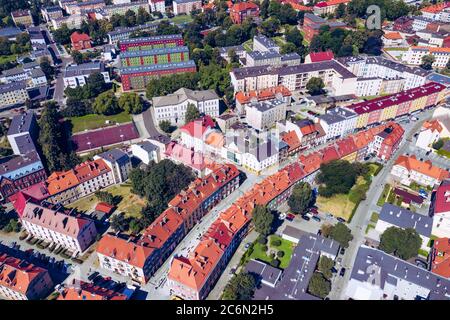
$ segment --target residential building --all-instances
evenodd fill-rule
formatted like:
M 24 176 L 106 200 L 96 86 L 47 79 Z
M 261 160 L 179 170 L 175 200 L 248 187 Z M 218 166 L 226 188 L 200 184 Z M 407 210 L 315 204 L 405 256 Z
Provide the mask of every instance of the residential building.
M 356 91 L 356 76 L 335 60 L 289 66 L 274 67 L 270 66 L 263 66 L 249 67 L 234 69 L 230 72 L 231 80 L 235 92 L 244 91 L 260 90 L 281 85 L 285 86 L 289 91 L 306 91 L 306 83 L 313 77 L 319 77 L 324 81 L 325 87 L 335 95 L 354 94 Z
M 24 155 L 32 151 L 36 151 L 35 143 L 38 137 L 38 130 L 39 130 L 35 115 L 33 111 L 28 111 L 13 117 L 9 127 L 7 135 L 8 141 L 15 155 Z
M 301 145 L 301 149 L 304 149 L 320 145 L 325 142 L 326 138 L 326 134 L 320 123 L 315 123 L 308 119 L 301 120 L 287 120 L 285 124 L 285 132 L 295 131 L 300 141 Z
M 3 37 L 9 39 L 7 40 L 15 41 L 17 36 L 23 32 L 22 30 L 16 27 L 3 27 L 5 28 L 0 28 L 0 37 Z
M 13 257 L 5 253 L 0 253 L 0 297 L 7 300 L 37 300 L 44 299 L 53 291 L 53 282 L 47 270 L 30 263 L 25 260 Z
M 152 112 L 157 123 L 158 123 L 164 120 L 170 121 L 172 125 L 185 125 L 185 114 L 189 104 L 193 105 L 198 109 L 201 114 L 204 114 L 214 118 L 219 116 L 219 98 L 214 90 L 208 90 L 196 91 L 185 88 L 182 88 L 171 94 L 165 96 L 155 97 L 152 100 Z
M 202 6 L 202 1 L 200 0 L 174 0 L 172 1 L 173 11 L 175 15 L 177 15 L 181 14 L 185 14 L 189 15 L 192 11 L 201 10 Z
M 215 123 L 210 116 L 204 116 L 203 118 L 197 119 L 186 124 L 180 128 L 181 138 L 181 143 L 188 148 L 197 151 L 204 152 L 204 142 L 206 141 L 206 137 L 215 127 Z
M 59 17 L 57 18 L 52 18 L 51 21 L 52 25 L 54 29 L 58 29 L 64 24 L 66 24 L 69 29 L 79 29 L 81 26 L 83 21 L 87 20 L 86 16 L 82 14 L 71 14 L 73 15 Z
M 243 91 L 237 92 L 235 96 L 236 104 L 236 110 L 239 115 L 245 114 L 245 107 L 250 104 L 254 102 L 260 102 L 277 99 L 277 100 L 282 101 L 288 106 L 291 104 L 291 97 L 292 95 L 289 89 L 282 85 L 278 85 L 280 86 L 271 87 L 259 90 L 252 90 L 247 92 Z
M 444 180 L 440 186 L 436 189 L 434 202 L 432 203 L 432 207 L 430 211 L 433 213 L 433 224 L 432 235 L 439 237 L 448 237 L 450 234 L 450 180 Z
M 72 15 L 81 14 L 87 10 L 103 9 L 106 5 L 104 1 L 105 0 L 86 0 L 88 1 L 77 2 L 73 4 L 66 4 L 65 9 L 68 14 Z
M 119 149 L 115 148 L 99 154 L 94 156 L 94 160 L 102 159 L 111 170 L 113 174 L 113 179 L 115 184 L 119 184 L 124 182 L 128 180 L 129 174 L 132 168 L 130 157 L 129 158 L 128 154 Z
M 271 39 L 265 36 L 266 35 L 258 34 L 260 35 L 255 35 L 253 38 L 253 51 L 262 52 L 275 52 L 279 53 L 280 51 L 280 47 Z
M 148 1 L 150 6 L 151 12 L 156 12 L 165 13 L 166 11 L 165 5 L 165 1 L 161 0 L 150 0 Z
M 184 42 L 183 38 L 181 34 L 174 34 L 170 35 L 165 35 L 146 37 L 125 39 L 121 39 L 119 46 L 120 51 L 122 52 L 140 50 L 149 50 L 163 48 L 169 48 L 183 46 Z
M 175 74 L 179 73 L 196 72 L 196 66 L 194 60 L 187 60 L 189 61 L 163 64 L 159 64 L 133 67 L 120 68 L 120 71 L 122 83 L 122 87 L 123 91 L 138 90 L 144 90 L 151 79 L 158 78 L 167 75 Z
M 303 30 L 305 39 L 310 42 L 316 34 L 318 35 L 321 27 L 326 25 L 332 30 L 339 28 L 347 27 L 345 23 L 336 21 L 329 21 L 322 18 L 311 13 L 305 13 L 304 17 L 303 24 L 299 29 Z
M 431 145 L 438 141 L 442 131 L 443 133 L 443 127 L 438 120 L 432 120 L 428 121 L 425 121 L 423 124 L 416 141 L 416 146 L 423 149 L 428 151 L 432 150 Z
M 413 182 L 426 187 L 433 187 L 440 184 L 445 179 L 449 177 L 449 172 L 433 165 L 431 160 L 423 161 L 418 160 L 414 155 L 409 156 L 401 155 L 396 161 L 391 171 L 391 175 L 393 179 L 398 181 L 403 184 L 409 186 Z
M 77 50 L 78 51 L 86 49 L 92 48 L 91 42 L 92 42 L 91 38 L 86 34 L 85 34 L 77 31 L 72 33 L 70 37 L 73 50 Z
M 435 5 L 430 5 L 425 7 L 420 10 L 422 12 L 422 16 L 436 21 L 443 21 L 442 18 L 442 14 L 445 9 L 450 8 L 450 2 L 444 1 L 444 2 L 433 4 Z
M 247 52 L 242 45 L 236 45 L 238 46 L 219 47 L 219 52 L 221 57 L 228 61 L 229 63 L 231 62 L 230 57 L 229 55 L 230 51 L 234 51 L 238 58 L 241 60 L 245 59 L 247 55 Z
M 448 300 L 450 296 L 448 289 L 450 285 L 450 281 L 417 266 L 401 259 L 388 254 L 380 250 L 363 245 L 359 247 L 354 265 L 351 272 L 350 279 L 345 290 L 345 296 L 354 300 Z
M 413 26 L 414 19 L 408 16 L 403 16 L 398 18 L 394 21 L 393 28 L 394 31 L 398 31 L 404 33 L 410 34 L 414 33 L 412 25 Z
M 44 166 L 38 154 L 35 150 L 32 151 L 35 145 L 30 143 L 31 139 L 27 140 L 28 136 L 24 136 L 15 138 L 18 145 L 22 145 L 18 150 L 24 150 L 26 149 L 25 145 L 28 145 L 30 152 L 26 153 L 26 154 L 10 158 L 4 158 L 0 160 L 0 200 L 7 201 L 7 199 L 18 191 L 29 187 L 45 180 L 47 176 Z M 22 139 L 26 141 L 21 142 Z
M 115 28 L 115 30 L 110 32 L 106 35 L 108 35 L 109 44 L 116 45 L 121 41 L 129 39 L 129 37 L 133 32 L 144 31 L 154 31 L 158 28 L 159 22 L 151 22 L 144 25 L 137 26 L 131 27 L 125 27 Z M 121 51 L 123 51 L 122 48 Z
M 116 291 L 112 289 L 105 288 L 94 284 L 74 279 L 74 284 L 64 287 L 60 293 L 57 299 L 58 300 L 73 301 L 80 300 L 84 301 L 89 300 L 114 300 L 112 301 L 121 300 L 128 300 L 129 298 L 126 294 Z
M 432 64 L 433 68 L 445 68 L 450 58 L 450 48 L 425 47 L 423 46 L 411 46 L 408 51 L 404 53 L 402 57 L 403 61 L 408 64 L 415 65 L 422 65 L 422 58 L 426 55 L 432 55 L 435 60 Z
M 409 114 L 413 114 L 437 104 L 444 99 L 446 92 L 446 86 L 434 82 L 430 82 L 422 86 L 404 91 L 399 93 L 376 98 L 347 106 L 347 107 L 358 115 L 356 124 L 356 128 L 370 127 L 372 125 L 378 124 L 388 120 L 398 118 Z
M 443 238 L 438 238 L 434 240 L 430 261 L 431 261 L 431 269 L 430 271 L 434 273 L 447 279 L 450 279 L 450 239 L 447 237 Z
M 112 17 L 114 14 L 123 15 L 129 10 L 137 14 L 140 8 L 144 10 L 148 13 L 150 13 L 150 9 L 149 2 L 151 1 L 131 1 L 133 2 L 118 4 L 108 5 L 102 8 L 103 12 L 104 11 L 108 17 Z
M 46 40 L 43 33 L 43 30 L 39 27 L 38 27 L 31 26 L 27 28 L 28 33 L 30 37 L 30 41 L 33 49 L 37 46 L 42 45 L 47 45 Z
M 57 6 L 51 6 L 49 7 L 45 7 L 41 9 L 41 13 L 47 23 L 51 22 L 52 19 L 62 18 L 63 14 L 61 7 Z
M 412 31 L 415 32 L 422 30 L 427 28 L 427 26 L 435 22 L 433 21 L 435 20 L 422 16 L 414 16 L 412 17 L 413 21 L 412 26 Z
M 341 4 L 346 5 L 351 0 L 332 0 L 328 1 L 322 1 L 318 2 L 314 5 L 313 10 L 314 14 L 319 16 L 324 15 L 332 14 L 336 11 L 337 7 Z
M 400 46 L 403 44 L 404 40 L 404 39 L 401 34 L 397 31 L 392 31 L 394 32 L 385 32 L 381 38 L 385 47 L 391 47 Z
M 9 69 L 2 71 L 0 80 L 4 83 L 8 83 L 21 81 L 25 81 L 29 80 L 30 76 L 29 72 L 20 67 L 16 67 L 16 68 Z
M 188 47 L 184 46 L 176 46 L 178 47 L 159 48 L 147 50 L 135 50 L 124 52 L 120 54 L 120 58 L 122 67 L 141 66 L 159 64 L 163 64 L 189 61 L 189 51 Z
M 373 154 L 376 158 L 382 161 L 388 161 L 394 152 L 398 149 L 404 133 L 404 129 L 397 123 L 394 123 L 376 135 L 373 140 L 369 145 L 369 153 Z
M 95 240 L 97 233 L 95 226 L 94 221 L 87 218 L 72 215 L 67 211 L 62 208 L 60 204 L 54 204 L 44 203 L 38 204 L 20 193 L 14 205 L 15 208 L 18 213 L 21 223 L 29 235 L 68 250 L 75 255 L 84 252 Z
M 247 104 L 245 107 L 245 111 L 246 117 L 245 119 L 246 123 L 255 129 L 259 130 L 268 129 L 275 125 L 279 121 L 286 119 L 286 112 L 287 104 L 283 101 L 274 99 L 272 100 L 268 100 Z
M 239 3 L 234 3 L 230 9 L 230 17 L 234 24 L 242 24 L 242 22 L 248 18 L 252 18 L 251 19 L 260 17 L 259 16 L 259 6 L 252 2 L 237 2 Z
M 430 249 L 428 245 L 430 240 L 433 222 L 433 218 L 417 213 L 413 212 L 404 208 L 387 203 L 385 203 L 382 208 L 378 217 L 378 220 L 376 224 L 375 229 L 380 236 L 390 227 L 395 227 L 403 229 L 414 229 L 419 235 L 422 241 L 421 249 L 428 252 Z
M 75 88 L 79 86 L 83 86 L 86 84 L 87 80 L 91 74 L 96 73 L 100 73 L 103 77 L 106 84 L 111 82 L 110 78 L 109 73 L 102 62 L 90 62 L 77 65 L 67 65 L 64 70 L 63 79 L 65 88 L 68 87 Z
M 11 15 L 14 22 L 16 26 L 23 26 L 27 27 L 32 25 L 34 24 L 32 16 L 30 10 L 25 9 L 25 10 L 20 9 L 15 11 L 11 12 Z
M 143 142 L 136 144 L 131 145 L 131 149 L 133 156 L 137 158 L 143 162 L 144 164 L 149 165 L 152 160 L 156 163 L 160 161 L 161 160 L 161 156 L 160 152 L 159 147 L 153 144 L 149 141 L 143 141 Z
M 225 113 L 215 118 L 217 125 L 223 133 L 226 133 L 232 126 L 232 125 L 237 123 L 239 119 L 237 115 L 233 113 L 229 112 L 230 113 Z
M 211 173 L 203 179 L 198 179 L 169 202 L 169 207 L 145 230 L 140 238 L 126 238 L 122 236 L 105 235 L 100 241 L 97 248 L 97 253 L 100 263 L 100 267 L 128 277 L 140 283 L 146 283 L 156 270 L 163 264 L 186 234 L 194 227 L 196 223 L 216 205 L 234 191 L 239 185 L 239 172 L 234 165 L 220 165 L 215 167 Z
M 357 116 L 354 112 L 348 109 L 341 107 L 330 109 L 324 114 L 318 117 L 318 122 L 323 129 L 326 135 L 325 140 L 335 139 L 346 135 L 353 132 L 356 128 L 356 124 Z
M 307 55 L 305 57 L 305 63 L 319 62 L 326 61 L 334 60 L 334 55 L 332 51 L 328 50 L 329 51 L 321 52 L 311 52 Z
M 8 107 L 11 106 L 25 103 L 25 102 L 29 97 L 28 93 L 26 89 L 26 83 L 23 81 L 17 81 L 19 82 L 14 82 L 6 84 L 0 84 L 0 108 Z

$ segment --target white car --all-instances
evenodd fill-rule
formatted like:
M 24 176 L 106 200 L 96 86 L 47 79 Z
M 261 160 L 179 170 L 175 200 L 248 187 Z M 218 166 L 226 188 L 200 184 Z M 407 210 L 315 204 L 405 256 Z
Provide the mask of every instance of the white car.
M 286 218 L 286 214 L 285 213 L 281 213 L 279 216 L 280 221 L 281 220 L 284 220 Z

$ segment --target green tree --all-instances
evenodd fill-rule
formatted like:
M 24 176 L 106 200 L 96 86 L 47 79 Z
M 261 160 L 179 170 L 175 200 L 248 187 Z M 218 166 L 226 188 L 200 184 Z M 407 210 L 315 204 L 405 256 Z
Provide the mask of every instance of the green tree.
M 199 118 L 200 117 L 200 113 L 198 109 L 194 104 L 188 103 L 185 115 L 185 123 L 188 123 L 193 121 Z
M 280 53 L 282 54 L 286 54 L 293 53 L 297 51 L 297 48 L 295 44 L 289 42 L 282 44 L 282 45 L 280 49 Z
M 130 114 L 138 114 L 142 112 L 143 110 L 143 102 L 141 98 L 138 94 L 133 92 L 134 93 L 125 93 L 121 95 L 118 101 L 118 104 L 119 108 Z
M 314 95 L 319 95 L 324 93 L 324 89 L 325 85 L 322 79 L 317 77 L 312 77 L 308 82 L 307 81 L 306 88 L 311 95 L 316 96 Z
M 331 259 L 325 256 L 321 256 L 318 265 L 318 269 L 323 275 L 326 279 L 330 280 L 332 276 L 332 274 L 331 270 L 334 266 L 334 261 Z
M 292 193 L 288 200 L 288 204 L 292 212 L 299 214 L 304 212 L 308 208 L 311 203 L 312 199 L 312 190 L 308 182 L 301 182 L 296 185 L 293 189 Z
M 41 59 L 40 66 L 41 70 L 42 70 L 47 78 L 47 79 L 51 79 L 54 75 L 54 69 L 51 65 L 50 61 L 49 61 L 48 57 L 44 57 Z
M 342 247 L 347 248 L 349 244 L 349 243 L 353 238 L 351 231 L 344 223 L 339 222 L 335 225 L 334 225 L 329 236 L 334 240 L 338 242 Z
M 285 40 L 288 42 L 293 43 L 296 47 L 302 46 L 303 41 L 303 37 L 300 31 L 295 27 L 291 27 L 285 34 Z
M 172 126 L 170 121 L 166 120 L 163 120 L 159 122 L 159 125 L 160 129 L 166 133 L 171 133 L 172 129 Z
M 110 192 L 104 191 L 97 191 L 96 190 L 95 195 L 99 201 L 104 202 L 106 203 L 114 206 L 117 205 L 115 198 Z
M 71 56 L 76 64 L 82 64 L 84 62 L 83 59 L 83 54 L 76 50 L 74 50 L 71 52 Z
M 21 225 L 16 218 L 13 218 L 9 220 L 8 225 L 7 223 L 5 227 L 4 225 L 3 231 L 4 231 L 7 233 L 13 232 L 18 233 L 21 229 Z
M 276 34 L 281 25 L 279 18 L 271 17 L 268 19 L 263 21 L 260 26 L 261 32 L 263 34 L 268 37 L 274 37 Z
M 116 232 L 124 232 L 128 230 L 129 228 L 129 223 L 123 214 L 114 214 L 110 220 L 110 225 L 112 229 Z
M 411 228 L 403 229 L 395 227 L 388 227 L 383 233 L 380 238 L 380 242 L 379 249 L 387 253 L 392 254 L 402 259 L 407 260 L 418 255 L 418 251 L 421 247 L 422 243 L 422 239 L 415 229 Z
M 319 188 L 319 192 L 321 196 L 327 197 L 331 197 L 335 194 L 347 194 L 355 184 L 357 179 L 357 173 L 354 166 L 346 160 L 334 160 L 327 163 L 321 164 L 319 173 L 317 176 L 317 182 L 321 184 Z
M 223 300 L 249 300 L 253 297 L 254 291 L 256 288 L 256 281 L 253 275 L 249 273 L 245 272 L 241 272 L 240 274 L 234 275 L 227 285 L 225 286 L 222 297 Z
M 151 20 L 151 17 L 149 13 L 142 7 L 141 6 L 138 10 L 137 14 L 136 19 L 137 24 L 142 25 L 146 23 L 146 22 Z
M 109 91 L 102 93 L 94 100 L 93 107 L 93 111 L 98 114 L 109 115 L 111 115 L 116 114 L 120 112 L 120 108 L 119 108 L 117 99 L 113 92 Z
M 444 141 L 443 139 L 439 139 L 439 140 L 432 144 L 432 148 L 436 150 L 437 150 L 441 149 L 444 145 Z
M 255 227 L 255 230 L 259 233 L 264 236 L 266 236 L 270 234 L 272 230 L 272 226 L 274 218 L 274 216 L 270 211 L 269 209 L 263 206 L 258 205 L 253 209 L 252 216 L 252 220 Z
M 321 273 L 315 272 L 312 276 L 309 283 L 308 287 L 308 291 L 313 295 L 323 299 L 328 295 L 331 290 L 331 284 Z
M 432 66 L 435 61 L 435 59 L 433 55 L 425 55 L 422 57 L 422 61 L 421 68 L 422 68 L 426 70 L 432 70 L 433 67 Z
M 343 17 L 344 17 L 346 10 L 346 5 L 342 3 L 340 3 L 336 9 L 335 13 L 335 17 L 338 19 L 339 19 Z

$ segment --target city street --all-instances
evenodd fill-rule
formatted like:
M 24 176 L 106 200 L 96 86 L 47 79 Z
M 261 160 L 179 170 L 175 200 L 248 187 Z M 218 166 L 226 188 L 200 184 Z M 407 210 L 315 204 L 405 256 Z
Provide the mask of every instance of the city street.
M 332 300 L 339 300 L 346 299 L 345 294 L 345 289 L 346 285 L 349 280 L 351 272 L 351 267 L 354 263 L 358 249 L 365 241 L 365 230 L 370 220 L 371 213 L 380 209 L 376 204 L 383 190 L 383 186 L 389 177 L 393 164 L 399 155 L 406 153 L 413 140 L 414 133 L 418 132 L 423 122 L 431 117 L 433 110 L 427 110 L 417 115 L 418 121 L 401 125 L 405 130 L 404 137 L 398 150 L 392 155 L 391 160 L 384 164 L 383 168 L 378 175 L 373 178 L 371 186 L 367 193 L 365 201 L 361 202 L 352 220 L 348 225 L 352 232 L 353 238 L 342 259 L 341 266 L 347 269 L 344 277 L 337 276 L 333 281 L 332 286 L 332 290 L 328 297 Z

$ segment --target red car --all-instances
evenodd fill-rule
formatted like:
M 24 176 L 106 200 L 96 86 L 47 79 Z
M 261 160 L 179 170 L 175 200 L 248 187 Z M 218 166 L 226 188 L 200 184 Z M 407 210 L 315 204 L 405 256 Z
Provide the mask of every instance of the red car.
M 288 215 L 287 213 L 286 219 L 290 221 L 293 221 L 295 217 L 295 215 L 291 213 L 289 213 Z
M 314 208 L 310 208 L 309 211 L 315 215 L 317 215 L 318 214 L 318 210 Z

